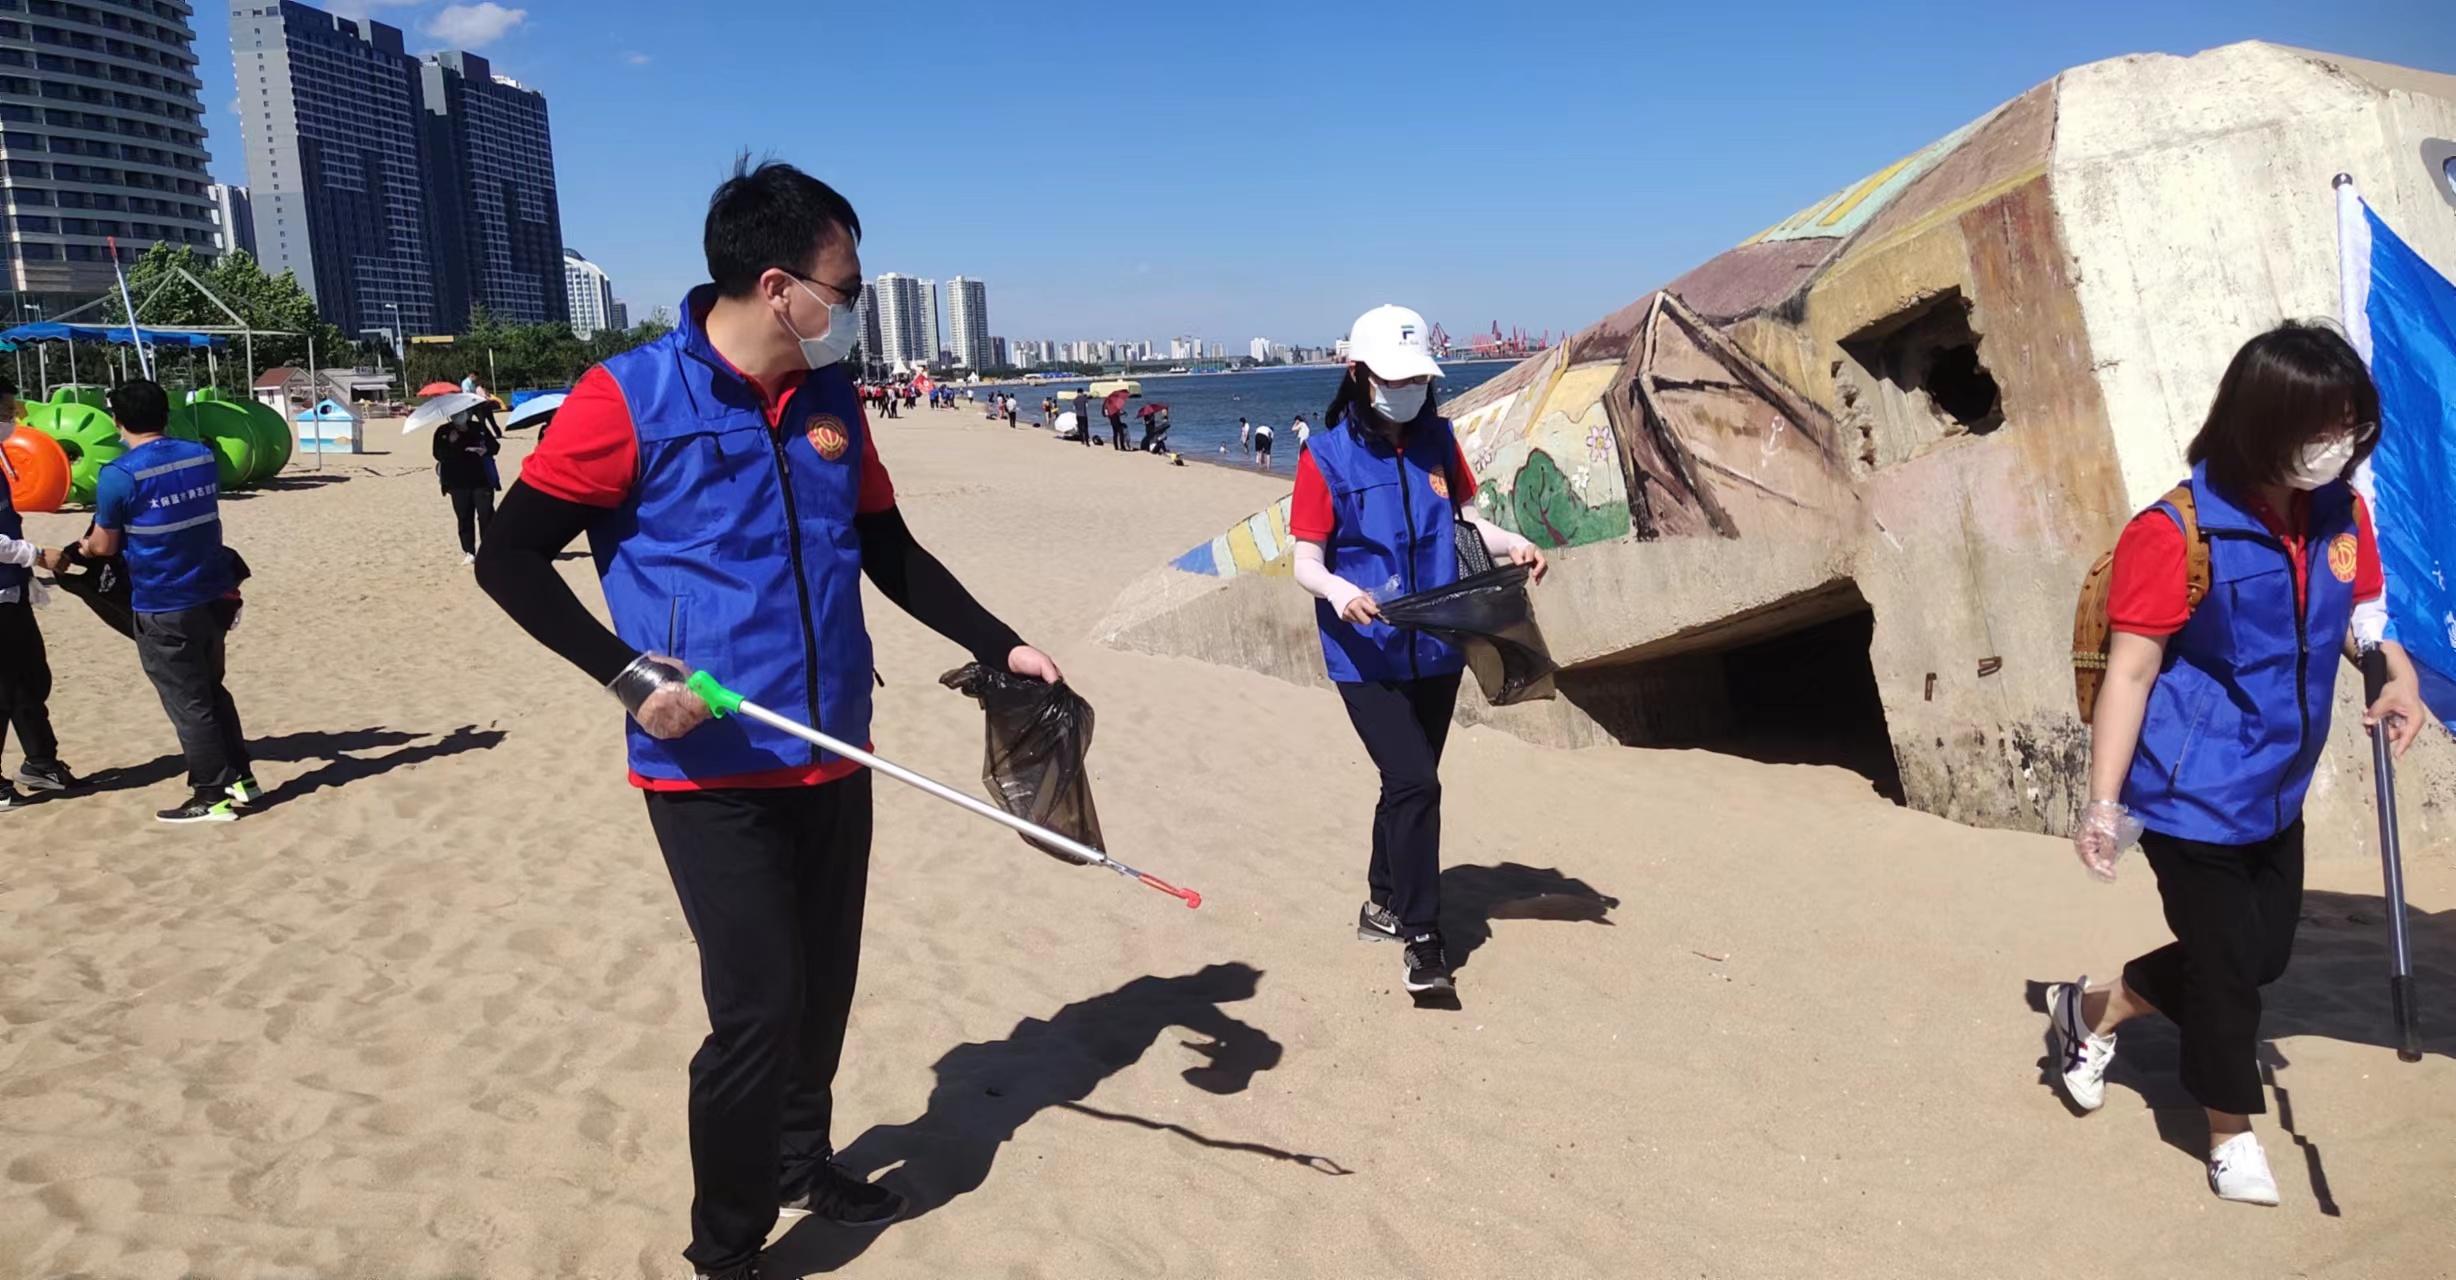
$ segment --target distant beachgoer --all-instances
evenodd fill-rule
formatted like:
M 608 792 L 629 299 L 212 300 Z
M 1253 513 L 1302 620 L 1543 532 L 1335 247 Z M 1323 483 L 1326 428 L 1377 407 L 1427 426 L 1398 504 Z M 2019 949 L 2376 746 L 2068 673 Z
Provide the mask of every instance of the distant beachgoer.
M 1430 382 L 1441 373 L 1425 342 L 1429 327 L 1414 311 L 1385 305 L 1363 314 L 1350 329 L 1351 363 L 1325 416 L 1324 447 L 1300 452 L 1289 523 L 1296 545 L 1295 580 L 1314 596 L 1325 666 L 1381 779 L 1367 873 L 1369 897 L 1358 912 L 1358 937 L 1403 942 L 1403 985 L 1416 996 L 1454 991 L 1455 981 L 1440 930 L 1440 762 L 1465 664 L 1463 651 L 1435 635 L 1382 624 L 1376 592 L 1395 580 L 1397 593 L 1412 594 L 1451 585 L 1459 577 L 1454 532 L 1459 521 L 1471 523 L 1494 555 L 1529 567 L 1538 582 L 1546 571 L 1545 557 L 1529 540 L 1485 522 L 1473 505 L 1477 483 L 1448 421 L 1433 408 Z
M 474 414 L 462 414 L 437 427 L 432 447 L 440 490 L 451 502 L 465 564 L 474 564 L 481 539 L 492 522 L 497 481 L 491 462 L 500 450 L 499 440 L 474 420 Z
M 1045 396 L 1042 405 L 1043 416 L 1042 423 L 1045 428 L 1054 429 L 1057 413 L 1057 400 L 1053 397 Z
M 2114 982 L 2054 984 L 2046 1000 L 2060 1079 L 2076 1107 L 2098 1109 L 2120 1024 L 2145 1013 L 2163 1013 L 2180 1028 L 2180 1082 L 2207 1115 L 2209 1185 L 2220 1199 L 2275 1206 L 2279 1190 L 2249 1118 L 2265 1110 L 2259 1055 L 2260 988 L 2282 977 L 2295 941 L 2304 881 L 2303 804 L 2327 738 L 2338 675 L 2334 651 L 2353 657 L 2376 642 L 2393 676 L 2366 714 L 2400 757 L 2426 722 L 2414 667 L 2399 643 L 2382 640 L 2384 579 L 2367 506 L 2346 481 L 2377 441 L 2380 396 L 2357 351 L 2331 329 L 2290 324 L 2255 337 L 2235 354 L 2188 454 L 2195 517 L 2218 589 L 2193 608 L 2187 589 L 2189 557 L 2178 513 L 2164 501 L 2133 518 L 2117 542 L 2109 591 L 2107 671 L 2093 712 L 2089 800 L 2074 834 L 2075 850 L 2092 873 L 2111 879 L 2128 825 L 2134 823 L 2176 941 L 2128 961 Z
M 1239 449 L 1250 456 L 1252 449 L 1252 428 L 1248 419 L 1241 416 L 1239 420 Z
M 1268 423 L 1257 423 L 1252 425 L 1251 438 L 1251 454 L 1258 468 L 1267 472 L 1272 468 L 1273 431 Z
M 1017 398 L 1010 393 L 1005 397 L 1004 406 L 1004 415 L 1010 429 L 1015 429 L 1018 425 L 1018 405 Z
M 1092 447 L 1094 434 L 1087 389 L 1079 389 L 1074 395 L 1072 401 L 1072 411 L 1076 419 L 1080 441 L 1086 447 Z
M 1302 413 L 1295 416 L 1291 429 L 1293 435 L 1301 453 L 1305 451 L 1312 434 L 1312 428 Z

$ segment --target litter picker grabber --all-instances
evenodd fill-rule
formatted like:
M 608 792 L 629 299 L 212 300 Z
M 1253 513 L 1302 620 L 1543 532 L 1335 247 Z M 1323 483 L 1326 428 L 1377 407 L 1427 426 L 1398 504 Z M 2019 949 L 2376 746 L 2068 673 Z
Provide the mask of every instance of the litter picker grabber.
M 1099 850 L 1007 812 L 987 802 L 841 741 L 743 698 L 704 670 L 689 675 L 685 686 L 704 701 L 717 718 L 738 714 L 800 739 L 1013 830 L 1082 865 L 1103 867 L 1184 901 L 1189 908 L 1199 908 L 1202 896 L 1119 862 Z
M 2403 1062 L 2418 1062 L 2423 1058 L 2415 1005 L 2391 746 L 2384 724 L 2370 730 L 2384 881 L 2384 894 L 2391 949 L 2390 994 L 2391 1010 L 2399 1038 L 2398 1055 Z M 2375 704 L 2388 680 L 2387 662 L 2380 648 L 2364 649 L 2360 663 L 2364 679 L 2366 705 Z

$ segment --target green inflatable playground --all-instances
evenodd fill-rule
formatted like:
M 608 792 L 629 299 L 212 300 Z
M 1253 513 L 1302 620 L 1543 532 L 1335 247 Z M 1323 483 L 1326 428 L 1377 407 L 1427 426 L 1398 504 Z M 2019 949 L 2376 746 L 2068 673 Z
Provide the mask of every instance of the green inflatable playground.
M 227 491 L 255 486 L 279 473 L 290 461 L 293 441 L 290 429 L 276 410 L 255 401 L 232 399 L 214 388 L 199 390 L 171 411 L 168 435 L 204 443 L 215 451 L 220 486 Z M 126 451 L 104 403 L 103 389 L 89 386 L 65 386 L 55 389 L 47 400 L 26 404 L 25 421 L 58 442 L 72 464 L 69 503 L 90 507 L 101 467 Z

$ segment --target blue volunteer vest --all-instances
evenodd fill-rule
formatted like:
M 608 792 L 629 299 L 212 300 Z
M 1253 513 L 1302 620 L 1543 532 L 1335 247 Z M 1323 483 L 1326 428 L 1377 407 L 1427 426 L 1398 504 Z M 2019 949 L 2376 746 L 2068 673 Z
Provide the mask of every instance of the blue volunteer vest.
M 1449 421 L 1427 411 L 1405 429 L 1401 451 L 1352 418 L 1313 435 L 1308 450 L 1331 495 L 1335 526 L 1324 552 L 1328 571 L 1383 600 L 1446 586 L 1457 581 L 1454 528 L 1455 509 L 1449 495 L 1449 465 L 1457 449 Z M 1334 682 L 1355 683 L 1446 675 L 1464 669 L 1464 653 L 1437 637 L 1376 622 L 1358 626 L 1340 619 L 1325 600 L 1315 606 L 1327 673 Z
M 639 473 L 630 497 L 591 530 L 591 546 L 617 634 L 634 648 L 676 656 L 695 669 L 706 669 L 749 699 L 856 746 L 870 742 L 872 655 L 860 595 L 860 550 L 854 523 L 865 438 L 855 388 L 839 365 L 813 372 L 791 397 L 782 425 L 772 430 L 756 392 L 709 344 L 703 325 L 713 288 L 703 285 L 684 300 L 681 326 L 657 341 L 605 362 L 634 419 Z M 630 768 L 646 778 L 671 780 L 718 778 L 834 762 L 800 740 L 737 716 L 705 723 L 680 739 L 658 741 L 627 720 Z
M 164 613 L 202 607 L 224 596 L 234 584 L 222 541 L 216 454 L 199 442 L 163 437 L 134 448 L 105 464 L 105 469 L 119 472 L 127 480 L 131 494 L 121 530 L 131 593 L 131 607 L 137 613 Z
M 2167 644 L 2122 800 L 2150 830 L 2189 840 L 2237 846 L 2267 840 L 2299 818 L 2311 778 L 2329 733 L 2337 668 L 2351 619 L 2358 546 L 2352 492 L 2344 482 L 2330 483 L 2310 495 L 2306 547 L 2306 600 L 2297 616 L 2291 563 L 2284 546 L 2258 518 L 2209 484 L 2201 467 L 2191 477 L 2200 528 L 2210 544 L 2211 583 L 2208 596 Z
M 0 539 L 23 540 L 23 518 L 13 505 L 13 497 L 4 475 L 0 475 Z M 0 592 L 15 590 L 22 592 L 32 580 L 31 569 L 8 564 L 0 564 Z

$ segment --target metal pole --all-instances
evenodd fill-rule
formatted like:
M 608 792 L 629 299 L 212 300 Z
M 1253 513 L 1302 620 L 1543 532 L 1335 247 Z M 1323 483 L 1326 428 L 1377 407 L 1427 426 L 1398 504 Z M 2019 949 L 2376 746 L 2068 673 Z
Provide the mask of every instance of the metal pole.
M 72 385 L 79 381 L 76 363 L 76 344 L 73 337 L 67 342 L 70 361 L 70 381 Z
M 318 408 L 320 402 L 317 394 L 319 378 L 315 367 L 314 340 L 311 326 L 307 335 L 307 354 L 310 380 L 308 413 L 316 431 L 317 439 L 317 471 L 321 471 L 324 466 L 324 454 L 327 450 L 329 442 L 324 431 L 324 422 Z
M 2391 1014 L 2399 1034 L 2398 1057 L 2405 1062 L 2420 1062 L 2423 1056 L 2414 1000 L 2411 957 L 2394 781 L 2393 754 L 2385 722 L 2370 729 L 2382 858 L 2384 902 L 2390 934 L 2391 970 L 2389 979 Z M 2365 684 L 2366 703 L 2376 704 L 2389 675 L 2384 653 L 2375 647 L 2364 651 L 2360 662 Z

